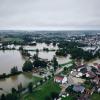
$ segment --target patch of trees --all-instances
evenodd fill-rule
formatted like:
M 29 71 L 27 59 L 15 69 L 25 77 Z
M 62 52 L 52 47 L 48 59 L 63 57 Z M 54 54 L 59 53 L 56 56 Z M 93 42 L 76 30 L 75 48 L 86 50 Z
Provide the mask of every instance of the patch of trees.
M 33 67 L 33 65 L 31 61 L 27 60 L 23 65 L 22 70 L 27 72 L 28 71 L 32 71 Z
M 31 81 L 28 85 L 28 89 L 29 93 L 32 93 L 33 87 L 33 83 Z
M 0 90 L 5 92 L 8 94 L 3 94 L 0 96 L 0 100 L 20 100 L 20 93 L 26 89 L 22 87 L 22 83 L 20 83 L 17 88 L 18 89 L 13 88 L 11 89 L 11 93 L 8 93 L 6 92 L 8 91 L 4 91 L 3 88 L 0 88 Z
M 47 65 L 47 63 L 45 61 L 37 59 L 37 61 L 36 59 L 33 63 L 34 67 L 46 67 Z
M 11 69 L 11 74 L 15 74 L 18 73 L 18 69 L 17 66 L 12 68 Z
M 33 39 L 31 35 L 25 34 L 27 35 L 25 35 L 21 38 L 23 39 L 25 43 L 28 43 L 33 41 Z
M 63 49 L 60 49 L 56 51 L 56 55 L 59 56 L 67 56 L 67 51 Z
M 56 70 L 58 66 L 58 62 L 56 57 L 54 55 L 52 62 L 52 64 L 54 68 L 54 70 Z
M 69 41 L 65 42 L 67 41 L 63 41 L 59 43 L 58 46 L 60 48 L 70 48 L 79 47 L 83 47 L 87 45 L 85 44 L 84 44 L 77 42 L 67 42 Z
M 8 95 L 2 94 L 0 100 L 19 100 L 19 95 L 18 97 L 17 90 L 14 88 L 13 87 L 11 91 L 13 92 L 11 93 L 6 94 Z
M 22 71 L 18 71 L 18 68 L 17 67 L 13 67 L 12 69 L 11 67 L 11 71 L 10 74 L 2 73 L 4 74 L 0 75 L 0 79 L 6 78 L 12 76 L 17 75 L 22 73 Z
M 44 51 L 48 52 L 50 50 L 47 48 L 43 48 L 43 52 Z
M 30 54 L 30 52 L 29 54 L 27 50 L 24 50 L 21 48 L 20 47 L 21 53 L 23 56 L 28 56 L 29 58 Z M 22 49 L 22 50 L 21 51 L 21 49 Z
M 82 44 L 74 42 L 66 42 L 68 43 L 65 42 L 60 44 L 59 43 L 59 48 L 60 48 L 56 53 L 56 55 L 64 56 L 68 53 L 69 54 L 71 54 L 72 59 L 85 59 L 83 60 L 88 61 L 94 58 L 98 57 L 99 54 L 100 56 L 100 53 L 93 55 L 93 53 L 89 51 L 85 51 L 82 49 L 78 47 L 84 46 L 84 44 Z
M 53 42 L 53 46 L 56 46 L 56 42 Z

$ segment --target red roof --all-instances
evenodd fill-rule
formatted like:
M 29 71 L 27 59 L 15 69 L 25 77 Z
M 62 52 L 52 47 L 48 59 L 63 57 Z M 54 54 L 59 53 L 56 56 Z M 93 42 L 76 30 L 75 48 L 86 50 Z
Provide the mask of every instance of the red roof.
M 97 66 L 99 64 L 97 63 L 93 63 L 94 66 Z
M 60 76 L 56 76 L 55 79 L 58 80 L 62 81 L 64 77 Z
M 92 77 L 95 77 L 96 76 L 95 73 L 94 73 L 91 71 L 86 72 Z
M 98 64 L 97 67 L 100 68 L 100 64 Z

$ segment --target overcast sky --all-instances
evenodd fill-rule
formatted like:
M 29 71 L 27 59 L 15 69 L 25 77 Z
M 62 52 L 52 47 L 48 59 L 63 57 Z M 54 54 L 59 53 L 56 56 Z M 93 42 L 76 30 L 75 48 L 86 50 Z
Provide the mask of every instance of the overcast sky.
M 73 29 L 80 28 L 95 29 L 99 29 L 100 27 L 100 0 L 0 0 L 0 29 L 41 29 L 39 30 L 44 29 Z

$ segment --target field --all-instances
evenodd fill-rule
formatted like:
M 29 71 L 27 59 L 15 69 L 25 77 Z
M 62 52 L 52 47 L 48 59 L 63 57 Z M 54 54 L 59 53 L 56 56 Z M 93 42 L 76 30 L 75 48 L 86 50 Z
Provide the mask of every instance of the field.
M 53 80 L 50 80 L 48 81 L 34 90 L 35 91 L 31 94 L 27 94 L 23 95 L 24 96 L 20 99 L 23 100 L 45 100 L 46 97 L 51 95 L 52 92 L 58 92 L 59 93 L 61 89 L 60 89 L 59 85 L 53 82 Z
M 5 42 L 10 42 L 8 41 L 12 42 L 16 41 L 17 42 L 22 42 L 23 40 L 19 38 L 3 38 L 2 41 Z

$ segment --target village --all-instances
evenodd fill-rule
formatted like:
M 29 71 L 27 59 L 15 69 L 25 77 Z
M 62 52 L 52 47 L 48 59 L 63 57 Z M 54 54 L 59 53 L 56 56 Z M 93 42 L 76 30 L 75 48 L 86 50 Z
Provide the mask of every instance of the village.
M 77 95 L 76 98 L 77 96 L 77 100 L 91 100 L 90 97 L 92 95 L 95 93 L 100 93 L 100 64 L 96 63 L 92 63 L 94 64 L 90 66 L 86 64 L 82 64 L 78 62 L 77 64 L 76 62 L 76 66 L 69 71 L 68 71 L 69 67 L 65 66 L 64 69 L 60 74 L 55 76 L 54 78 L 54 82 L 58 83 L 62 89 L 59 95 L 59 99 L 56 100 L 62 100 L 62 98 L 66 98 L 68 96 Z M 64 72 L 68 72 L 66 73 L 63 73 L 64 70 Z

